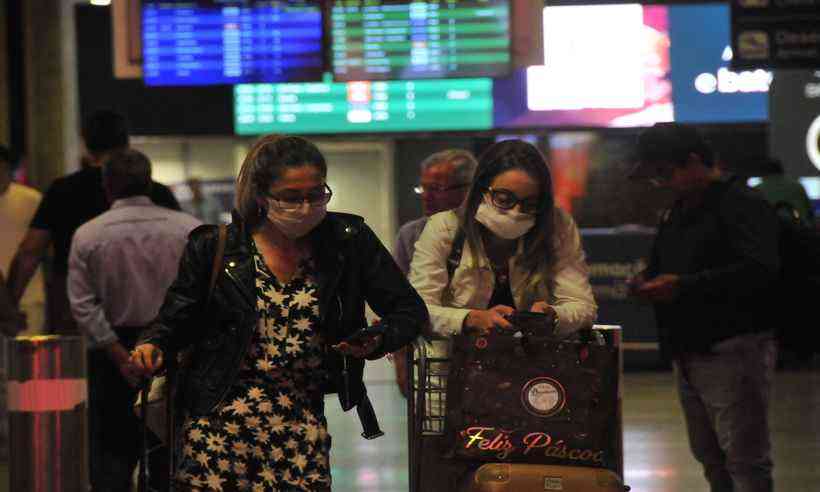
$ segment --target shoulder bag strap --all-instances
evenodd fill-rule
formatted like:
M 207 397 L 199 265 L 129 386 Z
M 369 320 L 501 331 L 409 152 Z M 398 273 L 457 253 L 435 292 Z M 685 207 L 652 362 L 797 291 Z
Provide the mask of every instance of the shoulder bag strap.
M 446 265 L 448 273 L 448 281 L 452 281 L 453 274 L 460 263 L 463 253 L 463 248 L 466 238 L 465 234 L 462 228 L 459 226 L 455 235 L 450 253 L 446 261 Z
M 223 264 L 226 244 L 227 232 L 227 226 L 223 224 L 219 226 L 217 246 L 213 261 L 212 271 L 210 279 L 206 306 L 210 306 L 218 276 Z
M 166 442 L 168 454 L 169 474 L 169 483 L 174 483 L 176 473 L 177 447 L 178 443 L 176 435 L 177 425 L 182 423 L 177 422 L 177 406 L 179 402 L 177 398 L 177 387 L 180 365 L 186 365 L 189 353 L 180 354 L 181 361 L 174 357 L 166 361 L 167 378 L 166 387 L 165 404 L 167 433 L 168 437 Z M 227 235 L 227 225 L 218 225 L 218 235 L 217 246 L 213 261 L 206 306 L 210 306 L 218 276 L 223 264 Z

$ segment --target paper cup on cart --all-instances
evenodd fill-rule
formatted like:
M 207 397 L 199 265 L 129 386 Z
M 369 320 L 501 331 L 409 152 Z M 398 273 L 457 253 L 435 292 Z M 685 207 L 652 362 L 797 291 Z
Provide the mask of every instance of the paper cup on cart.
M 87 366 L 85 338 L 77 336 L 33 336 L 10 339 L 7 345 L 7 392 L 9 423 L 10 490 L 30 492 L 88 491 L 88 456 L 87 423 L 88 396 L 86 370 Z

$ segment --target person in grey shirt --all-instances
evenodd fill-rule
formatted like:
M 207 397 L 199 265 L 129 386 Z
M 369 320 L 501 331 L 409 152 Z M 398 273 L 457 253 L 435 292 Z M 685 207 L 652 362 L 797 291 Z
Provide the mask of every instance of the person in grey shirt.
M 130 360 L 129 351 L 133 348 L 141 329 L 155 317 L 169 287 L 176 276 L 179 262 L 190 232 L 201 223 L 192 216 L 155 205 L 149 198 L 151 187 L 151 162 L 139 151 L 127 149 L 115 152 L 103 168 L 103 186 L 112 205 L 110 210 L 79 227 L 73 237 L 69 257 L 68 292 L 72 312 L 81 330 L 90 338 L 89 365 L 89 414 L 91 482 L 94 490 L 130 490 L 130 478 L 140 452 L 140 428 L 132 407 L 141 373 Z
M 405 275 L 409 275 L 410 265 L 416 244 L 430 216 L 436 213 L 459 207 L 466 196 L 478 163 L 472 153 L 459 149 L 449 149 L 432 154 L 421 163 L 420 183 L 414 190 L 420 197 L 424 216 L 403 225 L 399 230 L 396 240 L 393 255 L 396 262 Z M 393 355 L 397 381 L 401 394 L 407 397 L 407 379 L 406 354 L 403 349 Z
M 393 255 L 395 260 L 404 273 L 408 275 L 415 245 L 429 217 L 434 214 L 443 211 L 457 208 L 465 198 L 468 188 L 472 181 L 477 164 L 475 157 L 469 151 L 458 149 L 450 149 L 432 154 L 421 163 L 420 184 L 413 190 L 419 195 L 421 199 L 424 216 L 404 224 L 399 230 Z

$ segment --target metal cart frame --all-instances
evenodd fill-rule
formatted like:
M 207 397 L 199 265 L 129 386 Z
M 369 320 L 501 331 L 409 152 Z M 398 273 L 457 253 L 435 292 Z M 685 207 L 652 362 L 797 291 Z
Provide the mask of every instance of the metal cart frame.
M 408 390 L 407 395 L 408 414 L 409 476 L 410 492 L 418 492 L 420 481 L 422 440 L 427 436 L 442 436 L 444 432 L 444 423 L 446 411 L 446 402 L 447 380 L 449 372 L 449 339 L 436 337 L 430 340 L 419 337 L 407 351 Z

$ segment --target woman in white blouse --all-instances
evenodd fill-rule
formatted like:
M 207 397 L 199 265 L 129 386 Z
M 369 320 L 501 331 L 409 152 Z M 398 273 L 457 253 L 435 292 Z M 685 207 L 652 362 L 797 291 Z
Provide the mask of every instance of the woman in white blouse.
M 459 333 L 465 328 L 485 331 L 495 327 L 511 328 L 507 316 L 515 311 L 553 312 L 556 316 L 559 335 L 567 335 L 594 322 L 597 308 L 588 279 L 588 270 L 577 227 L 570 215 L 555 206 L 550 171 L 541 153 L 532 145 L 520 140 L 509 140 L 493 144 L 481 158 L 468 196 L 460 209 L 440 213 L 431 217 L 417 243 L 411 266 L 409 280 L 427 304 L 434 333 L 447 336 Z

